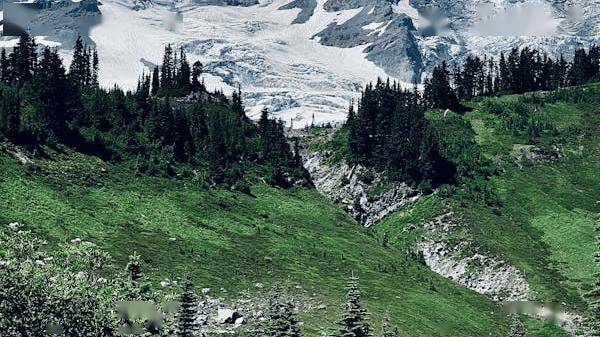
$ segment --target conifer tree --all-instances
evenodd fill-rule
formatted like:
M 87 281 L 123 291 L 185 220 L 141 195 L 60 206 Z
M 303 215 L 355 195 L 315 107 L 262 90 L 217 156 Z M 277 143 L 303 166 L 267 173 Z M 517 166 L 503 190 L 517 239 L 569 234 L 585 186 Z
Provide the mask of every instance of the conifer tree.
M 337 323 L 339 326 L 337 336 L 342 337 L 365 337 L 372 336 L 372 329 L 368 321 L 368 313 L 366 309 L 361 306 L 360 299 L 360 292 L 358 288 L 358 278 L 354 276 L 351 276 L 347 285 L 347 301 L 345 310 L 341 318 Z
M 0 83 L 9 84 L 12 82 L 12 76 L 9 59 L 8 58 L 6 52 L 7 51 L 3 48 L 0 53 Z
M 596 241 L 597 250 L 594 256 L 597 271 L 594 276 L 594 282 L 591 290 L 584 295 L 585 299 L 587 300 L 588 308 L 587 316 L 583 322 L 588 330 L 590 336 L 600 336 L 600 225 L 594 230 L 597 232 Z
M 197 297 L 193 290 L 193 285 L 189 276 L 185 282 L 183 291 L 180 298 L 180 304 L 177 316 L 178 337 L 192 337 L 200 329 L 195 322 L 197 314 L 197 306 L 198 302 Z
M 525 328 L 522 322 L 518 316 L 518 315 L 514 314 L 512 315 L 511 316 L 511 322 L 509 336 L 512 337 L 524 337 L 525 335 Z
M 456 93 L 450 85 L 449 74 L 446 63 L 444 61 L 440 67 L 434 67 L 430 81 L 425 86 L 425 99 L 429 107 L 433 107 L 441 109 L 449 109 L 457 111 L 460 107 Z M 464 83 L 469 83 L 469 86 L 464 89 L 467 97 L 475 91 L 472 87 L 472 82 L 465 80 L 463 75 L 463 81 L 467 81 Z
M 152 76 L 151 93 L 154 97 L 159 92 L 160 86 L 160 82 L 159 67 L 157 66 L 155 66 L 153 70 Z
M 148 283 L 142 271 L 141 264 L 141 257 L 136 251 L 133 254 L 129 256 L 129 260 L 126 266 L 126 270 L 128 274 L 129 278 L 129 283 L 130 291 L 129 295 L 130 299 L 135 300 L 143 300 L 147 298 L 150 288 Z
M 398 327 L 392 327 L 391 324 L 389 313 L 386 313 L 383 320 L 382 325 L 382 337 L 398 337 L 400 336 L 400 332 Z
M 193 63 L 192 68 L 192 80 L 191 84 L 193 92 L 194 91 L 199 91 L 202 86 L 202 85 L 199 81 L 200 76 L 202 75 L 203 67 L 202 63 L 199 61 L 197 61 Z
M 284 299 L 279 289 L 274 289 L 274 294 L 272 294 L 268 309 L 266 313 L 266 320 L 263 327 L 262 327 L 259 335 L 266 337 L 300 337 L 301 335 L 299 327 L 299 323 L 295 313 L 293 304 L 289 301 Z
M 575 53 L 572 64 L 569 70 L 569 79 L 570 85 L 578 85 L 586 83 L 590 80 L 590 76 L 593 72 L 592 67 L 593 67 L 589 56 L 584 49 L 580 49 L 575 51 Z
M 5 87 L 0 85 L 0 136 L 3 135 L 8 139 L 13 141 L 17 139 L 20 131 L 21 115 L 20 108 L 21 110 L 21 100 L 16 89 Z
M 36 66 L 37 56 L 37 45 L 32 37 L 26 33 L 22 33 L 18 43 L 14 49 L 12 55 L 13 56 L 12 61 L 13 74 L 12 79 L 16 84 L 21 85 L 30 82 L 33 78 Z
M 98 55 L 97 50 L 96 48 L 93 49 L 92 58 L 92 62 L 91 66 L 92 70 L 92 76 L 91 85 L 96 88 L 99 86 L 99 81 L 98 76 L 99 78 L 99 59 Z
M 177 75 L 178 81 L 178 88 L 181 92 L 181 94 L 186 94 L 190 92 L 191 88 L 190 80 L 191 76 L 191 71 L 189 63 L 188 63 L 186 55 L 182 47 L 180 51 L 179 66 L 179 70 Z
M 71 112 L 69 105 L 69 100 L 76 98 L 76 94 L 72 92 L 68 82 L 62 62 L 56 51 L 45 48 L 38 66 L 34 82 L 34 86 L 37 100 L 35 104 L 38 106 L 38 117 L 42 124 L 45 125 L 45 129 L 33 136 L 45 138 L 46 137 L 53 142 L 60 140 L 67 132 L 67 118 Z
M 86 77 L 87 79 L 90 68 L 89 70 L 89 64 L 86 64 L 89 59 L 87 54 L 86 49 L 80 36 L 79 35 L 75 43 L 73 54 L 73 59 L 70 65 L 68 74 L 69 78 L 76 87 L 82 89 L 87 83 Z
M 238 90 L 233 92 L 232 97 L 232 108 L 234 112 L 238 115 L 240 119 L 244 120 L 246 117 L 242 101 L 242 97 L 241 86 L 238 85 Z
M 172 88 L 175 70 L 175 66 L 173 56 L 173 51 L 170 44 L 165 47 L 162 65 L 160 72 L 160 82 L 162 90 L 166 92 Z

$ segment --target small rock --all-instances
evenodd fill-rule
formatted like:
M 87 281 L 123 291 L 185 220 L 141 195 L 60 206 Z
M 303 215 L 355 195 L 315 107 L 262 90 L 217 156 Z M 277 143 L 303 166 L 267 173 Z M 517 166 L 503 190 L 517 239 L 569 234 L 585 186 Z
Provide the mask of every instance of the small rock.
M 257 282 L 259 283 L 255 283 L 255 287 L 258 288 L 262 289 L 264 287 L 263 283 Z
M 239 317 L 235 320 L 234 325 L 237 327 L 242 325 L 246 323 L 246 318 L 244 317 Z
M 12 222 L 14 223 L 9 223 L 8 225 L 9 229 L 13 230 L 17 230 L 21 225 L 17 222 Z
M 202 288 L 202 292 L 204 296 L 205 295 L 209 294 L 211 289 L 209 288 Z
M 323 310 L 327 309 L 327 306 L 325 304 L 321 304 L 317 306 L 318 311 L 319 310 Z

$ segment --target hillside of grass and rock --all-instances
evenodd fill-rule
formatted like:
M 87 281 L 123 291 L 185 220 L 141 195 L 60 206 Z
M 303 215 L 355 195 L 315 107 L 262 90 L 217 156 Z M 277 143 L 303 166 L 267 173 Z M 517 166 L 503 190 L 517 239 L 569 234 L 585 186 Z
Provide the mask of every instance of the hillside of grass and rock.
M 265 110 L 257 123 L 246 118 L 240 91 L 231 96 L 207 91 L 202 82 L 202 63 L 188 64 L 184 51 L 166 47 L 163 63 L 150 75 L 143 75 L 135 92 L 99 88 L 97 53 L 77 40 L 73 61 L 67 70 L 54 50 L 42 50 L 25 34 L 10 54 L 0 54 L 0 285 L 0 333 L 9 336 L 235 335 L 246 336 L 556 336 L 592 333 L 597 329 L 599 301 L 594 227 L 598 224 L 598 133 L 600 96 L 598 47 L 577 52 L 573 61 L 552 60 L 533 50 L 514 50 L 497 64 L 474 58 L 450 71 L 445 64 L 435 69 L 423 93 L 381 80 L 367 87 L 342 127 L 313 126 L 303 130 L 287 130 Z M 544 303 L 561 314 L 553 320 L 540 313 Z

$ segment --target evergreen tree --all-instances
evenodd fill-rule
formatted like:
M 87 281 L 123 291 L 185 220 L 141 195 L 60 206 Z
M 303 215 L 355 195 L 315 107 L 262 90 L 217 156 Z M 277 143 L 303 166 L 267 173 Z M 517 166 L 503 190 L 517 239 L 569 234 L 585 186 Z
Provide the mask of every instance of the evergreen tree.
M 197 61 L 193 63 L 192 70 L 192 80 L 191 84 L 193 92 L 194 91 L 199 91 L 202 86 L 202 85 L 199 81 L 200 76 L 202 75 L 203 67 L 202 63 L 199 61 Z
M 3 135 L 8 139 L 13 141 L 17 140 L 20 132 L 21 114 L 21 100 L 17 90 L 16 89 L 0 85 L 0 136 Z
M 6 53 L 6 50 L 3 48 L 0 53 L 0 83 L 6 84 L 10 84 L 12 81 L 13 76 L 9 60 Z
M 398 337 L 400 336 L 400 332 L 398 327 L 397 326 L 392 328 L 390 318 L 388 313 L 385 314 L 382 324 L 382 337 Z
M 242 95 L 241 88 L 242 87 L 238 86 L 238 90 L 233 92 L 232 97 L 232 108 L 234 112 L 238 115 L 240 119 L 245 119 L 247 118 L 245 112 L 242 102 Z
M 588 311 L 587 316 L 584 321 L 584 324 L 589 331 L 589 336 L 600 336 L 600 225 L 595 230 L 598 234 L 596 237 L 596 243 L 597 249 L 594 258 L 596 264 L 597 270 L 594 276 L 594 282 L 591 290 L 584 295 L 588 305 Z
M 92 67 L 91 75 L 92 73 L 91 85 L 92 87 L 97 88 L 99 85 L 99 59 L 98 55 L 97 50 L 96 48 L 93 49 L 91 69 Z
M 20 37 L 19 41 L 12 54 L 12 67 L 13 71 L 12 75 L 12 79 L 15 84 L 20 85 L 30 82 L 33 78 L 36 67 L 37 55 L 37 46 L 34 39 L 26 33 L 23 33 Z
M 126 271 L 129 277 L 129 290 L 130 288 L 129 296 L 131 300 L 142 300 L 146 299 L 150 290 L 149 284 L 142 271 L 141 264 L 141 256 L 135 252 L 129 256 L 129 260 L 126 266 Z
M 32 136 L 44 139 L 48 139 L 55 142 L 63 138 L 67 132 L 67 118 L 72 111 L 69 105 L 69 100 L 76 98 L 76 94 L 72 91 L 67 79 L 62 62 L 56 51 L 46 48 L 44 50 L 35 75 L 34 84 L 36 99 L 34 103 L 37 107 L 37 112 L 39 120 L 46 126 L 45 130 L 38 130 L 39 133 Z
M 81 89 L 88 84 L 87 78 L 90 71 L 88 61 L 89 59 L 84 45 L 80 36 L 78 36 L 74 47 L 73 58 L 68 72 L 69 78 L 76 87 Z
M 352 275 L 347 285 L 347 301 L 345 311 L 338 322 L 339 328 L 337 336 L 344 337 L 363 337 L 372 336 L 372 329 L 368 321 L 368 311 L 362 307 L 360 301 L 360 292 L 358 288 L 358 278 L 353 276 Z
M 523 324 L 518 315 L 514 314 L 512 315 L 511 316 L 511 322 L 509 336 L 512 337 L 524 337 L 525 335 L 525 328 Z
M 300 337 L 301 335 L 299 327 L 299 322 L 294 311 L 294 307 L 291 302 L 283 299 L 281 292 L 277 289 L 275 289 L 273 294 L 269 303 L 269 307 L 266 313 L 266 320 L 258 336 L 273 337 Z
M 449 74 L 445 61 L 440 67 L 435 67 L 432 73 L 431 79 L 425 84 L 425 100 L 428 106 L 441 109 L 448 109 L 456 111 L 460 110 L 460 104 L 454 90 L 450 85 Z M 467 81 L 463 78 L 469 85 L 464 91 L 468 97 L 468 95 L 474 93 L 475 89 L 471 88 L 472 84 L 471 80 Z
M 170 44 L 165 47 L 162 65 L 160 70 L 161 70 L 160 82 L 162 90 L 165 95 L 171 88 L 172 90 L 174 75 L 175 77 L 175 65 L 173 55 L 173 51 Z
M 589 56 L 584 49 L 580 49 L 575 51 L 573 61 L 569 71 L 569 81 L 571 85 L 578 85 L 583 84 L 588 82 L 594 74 L 593 65 Z
M 191 71 L 189 63 L 188 63 L 186 55 L 182 47 L 180 51 L 179 66 L 180 64 L 179 70 L 177 74 L 178 82 L 178 88 L 183 95 L 184 95 L 190 92 L 191 88 L 190 77 L 191 79 Z
M 510 82 L 510 75 L 509 70 L 504 53 L 501 53 L 498 68 L 499 72 L 498 76 L 499 80 L 498 90 L 502 92 L 506 92 L 506 91 L 510 90 L 509 84 Z
M 151 94 L 154 96 L 158 94 L 160 87 L 159 67 L 157 66 L 155 66 L 153 70 L 152 77 Z
M 180 298 L 180 304 L 177 316 L 178 330 L 178 336 L 183 337 L 192 337 L 200 329 L 195 322 L 195 319 L 197 315 L 197 307 L 198 301 L 193 289 L 193 285 L 190 278 L 188 277 L 185 282 L 183 291 Z

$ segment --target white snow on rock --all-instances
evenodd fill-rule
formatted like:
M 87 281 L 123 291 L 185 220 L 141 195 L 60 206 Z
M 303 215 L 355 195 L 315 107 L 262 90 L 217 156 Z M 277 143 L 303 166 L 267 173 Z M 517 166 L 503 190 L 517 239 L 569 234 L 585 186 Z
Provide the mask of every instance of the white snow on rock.
M 351 98 L 356 97 L 360 89 L 368 81 L 385 76 L 385 72 L 364 58 L 362 47 L 342 48 L 324 46 L 312 37 L 332 22 L 342 23 L 355 15 L 360 9 L 337 12 L 326 12 L 323 8 L 324 0 L 320 0 L 315 12 L 305 24 L 291 24 L 299 10 L 277 10 L 289 0 L 277 0 L 252 7 L 226 6 L 198 6 L 186 1 L 178 8 L 179 18 L 172 30 L 165 29 L 164 23 L 172 17 L 173 12 L 165 6 L 152 6 L 144 10 L 132 11 L 133 4 L 129 1 L 105 0 L 100 7 L 103 19 L 102 23 L 92 28 L 90 37 L 96 43 L 102 64 L 100 79 L 102 85 L 107 86 L 118 84 L 130 89 L 135 87 L 139 74 L 151 71 L 142 60 L 155 64 L 160 64 L 164 46 L 168 43 L 185 48 L 191 61 L 199 60 L 204 64 L 207 74 L 203 77 L 209 89 L 222 89 L 228 94 L 240 84 L 245 94 L 245 101 L 250 117 L 258 117 L 261 109 L 266 106 L 278 117 L 288 123 L 292 120 L 297 128 L 311 122 L 313 113 L 317 123 L 342 120 Z

